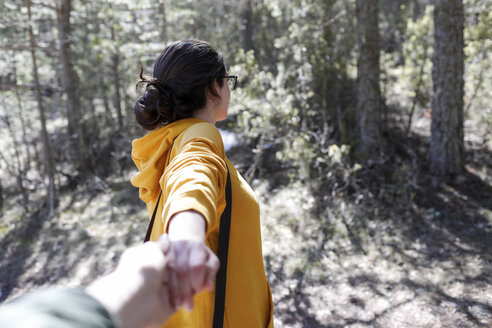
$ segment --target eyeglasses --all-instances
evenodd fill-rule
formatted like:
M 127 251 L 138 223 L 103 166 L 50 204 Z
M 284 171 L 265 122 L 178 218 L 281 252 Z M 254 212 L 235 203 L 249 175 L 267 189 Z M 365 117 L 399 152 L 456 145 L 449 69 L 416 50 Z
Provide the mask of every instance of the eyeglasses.
M 226 76 L 223 78 L 227 79 L 227 83 L 231 91 L 235 89 L 236 88 L 238 76 L 232 75 L 228 75 L 230 76 Z

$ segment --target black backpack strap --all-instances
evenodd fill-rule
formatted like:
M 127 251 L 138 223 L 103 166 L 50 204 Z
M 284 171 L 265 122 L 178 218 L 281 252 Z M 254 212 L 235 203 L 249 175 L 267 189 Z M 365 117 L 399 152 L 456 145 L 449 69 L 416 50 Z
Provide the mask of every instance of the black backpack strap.
M 148 227 L 144 241 L 144 243 L 150 240 L 151 235 L 155 219 L 155 218 L 159 204 L 162 194 L 162 188 L 159 194 L 157 202 L 152 215 L 151 220 Z M 169 153 L 169 155 L 167 165 L 169 165 L 174 144 L 174 139 Z
M 154 210 L 152 215 L 151 220 L 148 227 L 144 241 L 144 243 L 150 240 L 151 234 L 153 227 L 154 222 L 156 214 L 159 204 L 162 193 L 162 190 L 161 190 Z
M 226 193 L 226 206 L 221 216 L 220 223 L 218 248 L 217 255 L 220 262 L 220 266 L 216 275 L 215 294 L 213 324 L 213 328 L 223 328 L 225 302 L 226 288 L 227 266 L 229 242 L 231 221 L 232 205 L 232 195 L 231 180 L 229 170 L 226 163 L 227 172 Z
M 220 219 L 219 236 L 218 248 L 217 255 L 220 262 L 220 266 L 216 276 L 213 322 L 213 328 L 223 328 L 226 289 L 227 267 L 229 242 L 231 221 L 232 205 L 232 191 L 230 173 L 226 163 L 227 174 L 226 189 L 226 205 Z M 149 224 L 144 242 L 149 241 L 158 207 L 162 194 L 162 190 L 161 190 Z M 170 157 L 169 155 L 168 163 L 169 165 Z

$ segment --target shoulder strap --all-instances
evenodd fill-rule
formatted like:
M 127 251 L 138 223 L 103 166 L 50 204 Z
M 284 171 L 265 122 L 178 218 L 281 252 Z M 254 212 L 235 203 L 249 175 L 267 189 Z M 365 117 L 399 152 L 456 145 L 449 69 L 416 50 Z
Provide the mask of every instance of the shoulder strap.
M 162 193 L 162 190 L 161 190 L 154 210 L 152 215 L 151 220 L 147 229 L 146 235 L 144 241 L 144 243 L 150 240 L 151 233 L 152 231 L 155 218 L 156 214 L 159 204 Z
M 147 229 L 146 235 L 144 241 L 144 243 L 150 240 L 151 235 L 155 218 L 159 204 L 162 194 L 162 188 L 159 194 L 157 202 L 152 215 L 151 220 Z M 169 165 L 174 144 L 174 139 L 169 153 L 169 155 L 167 165 Z
M 226 163 L 227 174 L 226 189 L 226 205 L 220 219 L 219 236 L 218 249 L 217 253 L 220 263 L 219 269 L 216 275 L 215 298 L 214 303 L 213 328 L 222 328 L 223 326 L 225 304 L 226 286 L 227 270 L 228 254 L 232 207 L 232 191 L 230 173 Z M 158 207 L 162 194 L 162 190 L 161 190 L 149 224 L 144 242 L 149 241 Z M 168 160 L 168 166 L 171 156 L 171 151 Z
M 219 232 L 219 239 L 217 255 L 220 262 L 220 266 L 216 276 L 213 324 L 212 328 L 222 328 L 223 326 L 224 311 L 225 307 L 226 284 L 227 270 L 228 252 L 230 232 L 232 207 L 232 195 L 231 180 L 229 170 L 226 163 L 227 172 L 226 193 L 226 206 L 221 216 Z

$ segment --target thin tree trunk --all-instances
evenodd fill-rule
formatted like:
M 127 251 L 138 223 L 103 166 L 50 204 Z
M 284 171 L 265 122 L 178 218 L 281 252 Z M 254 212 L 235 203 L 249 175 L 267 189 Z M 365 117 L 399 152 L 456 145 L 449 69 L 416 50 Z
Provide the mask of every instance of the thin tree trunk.
M 252 20 L 253 18 L 253 12 L 251 0 L 243 0 L 242 4 L 241 13 L 241 17 L 242 21 L 241 23 L 242 45 L 244 51 L 248 51 L 254 49 L 253 38 L 253 24 Z
M 80 127 L 80 117 L 79 110 L 80 106 L 79 101 L 79 96 L 77 93 L 77 86 L 78 82 L 76 73 L 73 69 L 70 53 L 70 22 L 71 0 L 60 0 L 57 12 L 58 37 L 59 41 L 59 56 L 62 67 L 62 74 L 61 78 L 64 90 L 67 95 L 66 105 L 68 122 L 68 130 L 70 135 L 72 136 L 79 133 Z
M 433 84 L 431 136 L 431 145 L 429 151 L 429 168 L 431 173 L 440 177 L 459 174 L 464 170 L 464 133 L 463 129 L 464 85 L 464 41 L 463 37 L 464 23 L 464 13 L 462 0 L 435 0 L 434 15 L 434 47 L 432 77 Z
M 66 102 L 66 106 L 68 122 L 68 130 L 70 137 L 73 151 L 75 156 L 72 160 L 75 165 L 83 176 L 91 167 L 91 162 L 87 144 L 86 143 L 84 130 L 81 123 L 80 106 L 80 95 L 78 89 L 78 77 L 73 65 L 70 52 L 71 32 L 70 18 L 71 10 L 71 0 L 59 0 L 59 6 L 57 10 L 58 40 L 59 38 L 59 55 L 62 68 L 62 74 L 61 78 L 67 97 Z
M 18 112 L 19 119 L 21 123 L 22 136 L 22 140 L 25 148 L 27 159 L 25 170 L 28 171 L 30 167 L 32 162 L 32 158 L 31 153 L 29 146 L 29 141 L 27 135 L 26 127 L 28 123 L 26 122 L 26 118 L 24 117 L 24 113 L 22 99 L 20 95 L 19 90 L 16 88 L 14 92 L 17 102 L 19 111 Z M 13 69 L 14 77 L 17 81 L 17 64 L 15 60 L 15 56 L 12 56 L 13 60 L 13 64 L 12 65 Z
M 49 210 L 49 214 L 50 218 L 54 214 L 56 193 L 55 192 L 55 168 L 50 141 L 46 126 L 46 120 L 41 91 L 38 74 L 37 60 L 35 50 L 36 46 L 32 27 L 31 8 L 31 0 L 26 0 L 28 12 L 28 20 L 29 24 L 28 28 L 31 50 L 31 55 L 33 67 L 33 74 L 35 82 L 36 98 L 37 100 L 41 126 L 42 129 L 41 136 L 43 143 L 45 162 L 45 168 L 48 179 L 47 202 Z
M 478 76 L 475 80 L 477 81 L 473 90 L 472 94 L 468 100 L 466 106 L 464 110 L 464 113 L 468 113 L 483 83 L 483 76 L 485 69 L 480 69 L 479 72 Z M 487 62 L 488 52 L 485 46 L 485 42 L 482 42 L 481 46 L 480 47 L 480 53 L 482 57 L 481 63 L 485 63 Z
M 119 55 L 120 54 L 116 53 L 112 55 L 112 66 L 114 82 L 114 89 L 115 87 L 114 94 L 114 106 L 116 110 L 117 113 L 118 125 L 120 129 L 123 129 L 123 118 L 121 104 L 120 83 L 119 70 L 118 72 L 119 64 Z
M 25 147 L 26 155 L 27 157 L 26 170 L 29 170 L 32 160 L 31 152 L 29 146 L 29 140 L 28 140 L 26 128 L 27 124 L 24 117 L 23 112 L 22 100 L 18 91 L 15 91 L 16 98 L 18 103 L 19 112 L 18 113 L 19 119 L 21 123 L 22 139 L 23 143 Z
M 0 214 L 3 214 L 3 187 L 1 182 L 1 178 L 0 180 Z
M 167 22 L 166 9 L 165 0 L 160 0 L 159 3 L 159 10 L 161 17 L 161 37 L 162 43 L 166 44 L 168 41 L 168 29 L 167 31 L 168 26 Z
M 112 65 L 111 65 L 113 73 L 114 85 L 115 90 L 114 97 L 113 102 L 114 100 L 114 106 L 116 110 L 117 114 L 118 124 L 120 129 L 123 129 L 123 118 L 121 104 L 120 83 L 119 70 L 119 65 L 120 57 L 117 49 L 116 51 L 112 56 Z M 111 26 L 111 38 L 114 43 L 116 42 L 116 38 L 115 33 L 113 26 Z
M 91 134 L 93 138 L 93 139 L 97 139 L 97 137 L 99 134 L 99 123 L 97 117 L 96 111 L 96 107 L 97 103 L 96 104 L 95 98 L 89 97 L 86 101 L 91 116 L 92 126 Z
M 423 79 L 425 64 L 427 60 L 428 56 L 428 46 L 426 43 L 424 50 L 424 57 L 421 64 L 419 72 L 419 76 L 415 92 L 415 96 L 413 100 L 411 109 L 409 114 L 407 126 L 406 131 L 407 137 L 409 134 L 411 129 L 413 118 L 414 113 L 416 105 L 417 102 L 420 97 L 420 92 L 421 86 L 423 83 Z
M 422 11 L 421 7 L 419 3 L 419 0 L 413 0 L 413 20 L 415 21 L 422 15 Z
M 379 76 L 380 72 L 379 63 L 379 46 L 378 13 L 377 0 L 357 0 L 356 4 L 357 20 L 357 40 L 359 53 L 358 64 L 357 87 L 357 101 L 356 108 L 358 128 L 359 146 L 363 156 L 366 160 L 373 159 L 377 154 L 380 147 L 381 138 L 380 133 L 380 97 Z
M 28 212 L 28 196 L 27 191 L 24 185 L 25 165 L 23 165 L 20 154 L 19 149 L 20 148 L 10 121 L 10 118 L 6 112 L 4 118 L 4 122 L 8 130 L 12 140 L 12 143 L 15 156 L 16 165 L 16 178 L 17 184 L 21 192 L 23 199 L 23 203 L 22 205 L 25 211 Z M 2 100 L 4 107 L 7 108 L 4 101 Z
M 109 106 L 109 102 L 103 74 L 100 74 L 100 94 L 103 101 L 103 103 L 105 114 L 104 114 L 106 126 L 113 126 L 113 118 L 110 105 Z

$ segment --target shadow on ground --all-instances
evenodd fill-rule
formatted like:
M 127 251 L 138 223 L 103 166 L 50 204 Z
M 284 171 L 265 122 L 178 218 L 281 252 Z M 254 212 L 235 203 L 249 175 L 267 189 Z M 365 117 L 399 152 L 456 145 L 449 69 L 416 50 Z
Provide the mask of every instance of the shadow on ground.
M 392 151 L 382 166 L 360 171 L 353 179 L 362 188 L 338 194 L 332 192 L 333 182 L 328 190 L 317 184 L 310 190 L 313 199 L 305 198 L 299 201 L 297 218 L 289 220 L 283 212 L 268 229 L 286 229 L 294 236 L 285 244 L 267 230 L 263 239 L 276 238 L 273 242 L 279 243 L 265 259 L 276 304 L 275 316 L 281 327 L 489 327 L 492 323 L 492 188 L 490 177 L 478 176 L 477 172 L 492 172 L 492 154 L 482 149 L 478 157 L 470 149 L 468 155 L 481 161 L 470 161 L 466 173 L 447 182 L 439 183 L 426 172 L 425 156 L 426 144 L 415 135 L 410 143 Z M 301 207 L 310 201 L 314 204 L 307 214 Z M 275 203 L 276 195 L 266 196 L 265 203 Z M 294 261 L 293 256 L 304 259 Z M 276 215 L 274 210 L 267 215 Z
M 62 286 L 74 286 L 88 283 L 97 277 L 114 269 L 116 263 L 121 253 L 129 246 L 139 243 L 144 234 L 147 221 L 144 204 L 138 200 L 138 191 L 126 181 L 113 183 L 103 192 L 95 193 L 93 189 L 73 190 L 65 196 L 62 195 L 58 213 L 47 221 L 45 212 L 39 211 L 23 218 L 0 239 L 1 256 L 0 285 L 1 294 L 0 302 L 14 298 L 26 292 L 53 285 Z
M 0 292 L 1 290 L 0 301 L 1 302 L 8 298 L 13 289 L 17 286 L 20 275 L 29 267 L 33 265 L 29 258 L 33 252 L 33 240 L 38 233 L 42 228 L 46 214 L 39 210 L 33 213 L 23 218 L 16 223 L 14 228 L 9 231 L 0 241 L 1 275 Z

